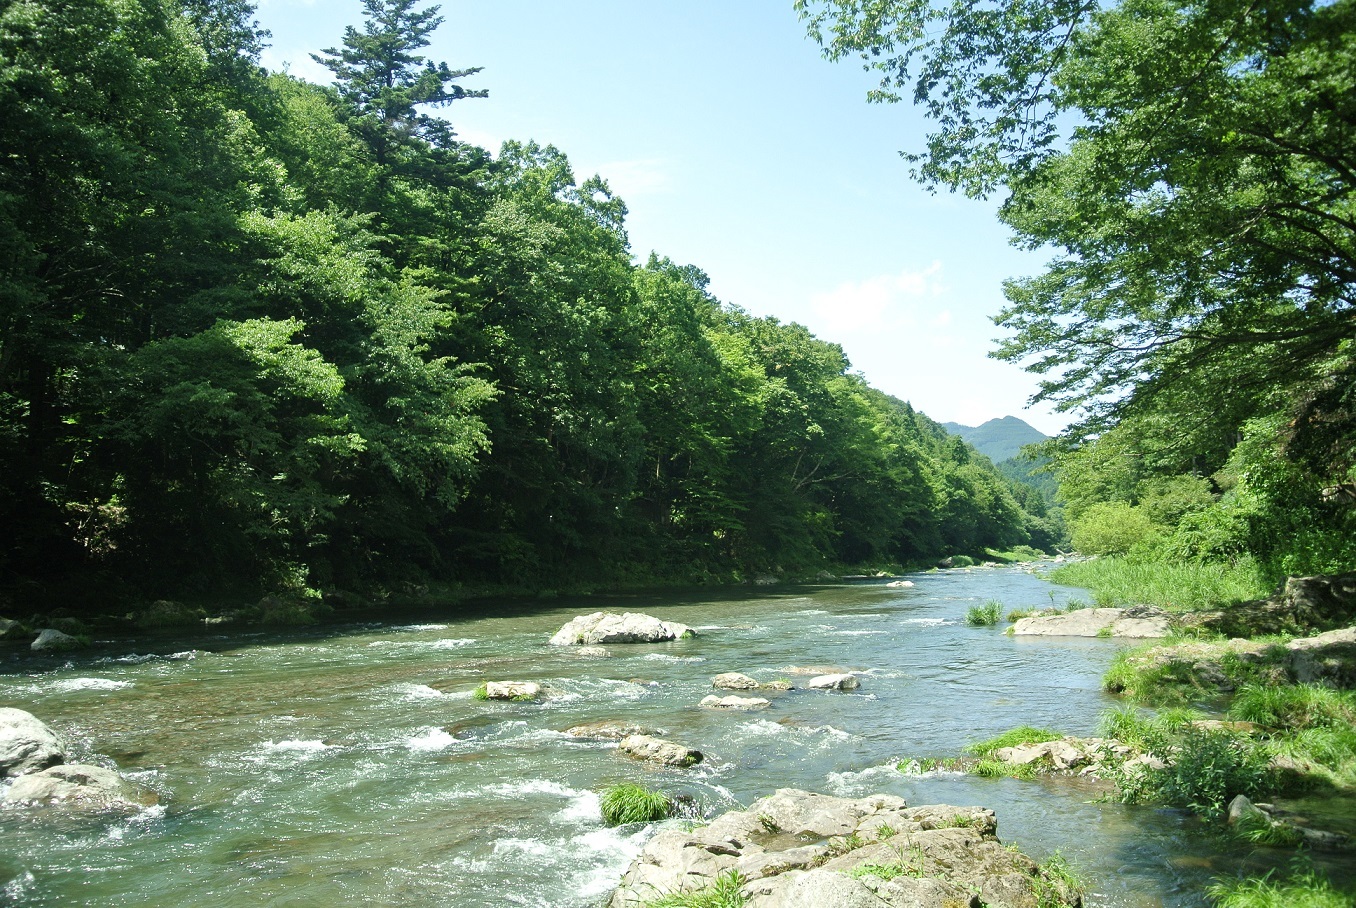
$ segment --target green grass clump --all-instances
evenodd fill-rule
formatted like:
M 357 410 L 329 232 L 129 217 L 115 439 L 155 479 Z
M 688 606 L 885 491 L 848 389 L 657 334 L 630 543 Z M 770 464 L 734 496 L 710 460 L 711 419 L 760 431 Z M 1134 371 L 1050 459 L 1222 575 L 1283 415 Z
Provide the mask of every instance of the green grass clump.
M 1152 604 L 1173 611 L 1199 610 L 1267 596 L 1270 591 L 1256 565 L 1246 561 L 1233 564 L 1153 561 L 1114 556 L 1067 564 L 1052 572 L 1048 577 L 1052 582 L 1092 589 L 1098 605 Z
M 719 875 L 711 885 L 695 892 L 669 894 L 654 900 L 644 902 L 642 908 L 743 908 L 748 904 L 750 897 L 744 894 L 742 890 L 748 880 L 736 870 L 729 870 Z
M 1356 692 L 1342 691 L 1310 684 L 1277 687 L 1249 684 L 1238 691 L 1229 710 L 1231 718 L 1277 729 L 1350 728 L 1356 724 Z
M 601 816 L 607 826 L 617 826 L 631 823 L 656 821 L 672 815 L 675 805 L 671 798 L 661 792 L 649 790 L 637 784 L 624 783 L 607 788 L 600 797 Z
M 992 626 L 998 623 L 1003 612 L 1001 601 L 991 599 L 979 606 L 972 606 L 968 609 L 965 619 L 966 624 L 972 626 Z
M 1053 731 L 1024 725 L 1010 730 L 987 740 L 967 746 L 965 750 L 981 758 L 986 757 L 999 749 L 1027 744 L 1042 743 L 1061 739 L 1063 735 Z
M 1217 908 L 1350 908 L 1356 901 L 1352 894 L 1337 891 L 1325 876 L 1312 869 L 1295 871 L 1285 880 L 1273 880 L 1270 873 L 1258 879 L 1220 880 L 1208 888 L 1207 894 Z
M 1268 756 L 1264 749 L 1245 738 L 1226 732 L 1187 728 L 1179 738 L 1171 764 L 1161 770 L 1153 770 L 1147 781 L 1150 797 L 1169 806 L 1185 808 L 1211 819 L 1222 817 L 1230 800 L 1240 793 L 1254 799 L 1273 783 Z
M 1021 764 L 998 760 L 982 759 L 971 768 L 971 773 L 984 778 L 998 778 L 1007 777 L 1026 780 L 1034 779 L 1037 774 L 1037 767 L 1033 764 Z
M 1048 860 L 1038 865 L 1039 872 L 1035 878 L 1037 908 L 1062 908 L 1079 903 L 1081 894 L 1086 890 L 1086 886 L 1069 862 L 1060 852 L 1056 851 Z
M 481 701 L 488 701 L 487 683 L 482 683 L 473 690 L 472 695 L 471 695 L 473 699 Z
M 1233 827 L 1234 834 L 1243 840 L 1256 844 L 1286 847 L 1294 847 L 1303 843 L 1303 835 L 1294 827 L 1288 824 L 1276 822 L 1260 811 L 1243 813 Z

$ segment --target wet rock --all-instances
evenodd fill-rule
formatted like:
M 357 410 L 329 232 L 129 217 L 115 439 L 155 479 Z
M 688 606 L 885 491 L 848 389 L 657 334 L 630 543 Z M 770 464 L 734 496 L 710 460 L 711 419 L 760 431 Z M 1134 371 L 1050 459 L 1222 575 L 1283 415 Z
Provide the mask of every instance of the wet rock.
M 611 656 L 611 652 L 604 647 L 587 645 L 578 647 L 574 652 L 574 655 L 585 658 L 605 658 Z
M 31 649 L 36 652 L 60 652 L 79 648 L 84 645 L 79 639 L 54 628 L 48 628 L 40 631 L 39 635 L 31 644 Z
M 1089 755 L 1071 740 L 1059 740 L 1034 744 L 1020 745 L 995 751 L 994 756 L 999 760 L 1024 765 L 1046 760 L 1055 770 L 1066 770 L 1075 768 L 1089 762 Z
M 735 870 L 747 880 L 742 890 L 750 908 L 947 908 L 980 904 L 1035 908 L 1039 901 L 1038 882 L 1059 892 L 1060 882 L 1045 878 L 1031 859 L 1004 848 L 997 838 L 994 814 L 983 808 L 937 805 L 909 808 L 903 799 L 883 794 L 852 800 L 785 788 L 750 805 L 746 810 L 727 812 L 705 827 L 693 830 L 664 829 L 652 838 L 628 869 L 608 908 L 633 908 L 664 894 L 700 891 L 722 874 Z M 881 866 L 906 863 L 903 873 L 889 881 L 868 875 L 852 876 L 854 870 L 872 864 Z M 1080 905 L 1077 894 L 1067 892 L 1069 905 Z
M 598 721 L 574 726 L 565 730 L 565 734 L 580 738 L 599 740 L 619 740 L 633 735 L 646 736 L 656 736 L 662 734 L 662 731 L 631 723 L 616 721 Z
M 4 618 L 0 618 L 0 640 L 18 639 L 24 634 L 25 628 L 20 622 L 10 619 Z
M 500 700 L 523 701 L 537 699 L 541 694 L 541 686 L 535 682 L 523 681 L 493 681 L 485 683 L 485 700 Z
M 641 734 L 633 734 L 621 740 L 618 745 L 618 751 L 634 758 L 665 765 L 687 768 L 701 762 L 705 758 L 701 752 L 663 739 Z
M 785 680 L 779 679 L 772 681 L 763 683 L 759 685 L 759 689 L 771 691 L 785 691 L 793 689 L 792 682 Z
M 820 690 L 838 690 L 842 691 L 855 689 L 859 686 L 856 677 L 848 673 L 838 673 L 818 676 L 810 679 L 805 686 L 809 689 Z
M 886 588 L 910 588 L 915 585 L 913 581 L 905 580 L 895 580 L 897 581 L 892 581 L 885 584 Z
M 1286 668 L 1297 683 L 1322 683 L 1344 688 L 1356 687 L 1356 627 L 1349 627 L 1324 633 L 1311 637 L 1293 640 L 1286 644 L 1287 655 Z
M 845 670 L 841 668 L 828 666 L 789 666 L 781 670 L 785 673 L 795 675 L 828 675 L 845 673 Z
M 762 698 L 749 698 L 734 696 L 718 697 L 713 694 L 702 699 L 699 705 L 704 708 L 738 710 L 755 710 L 767 708 L 771 705 L 769 700 Z
M 1059 615 L 1029 617 L 1020 619 L 1013 625 L 1013 635 L 1142 638 L 1158 638 L 1170 636 L 1169 621 L 1165 614 L 1140 617 L 1128 615 L 1129 610 L 1114 608 L 1093 608 L 1077 610 Z
M 645 643 L 669 641 L 695 635 L 691 628 L 678 622 L 666 622 L 652 616 L 640 613 L 626 613 L 619 615 L 612 613 L 596 612 L 589 615 L 577 617 L 564 625 L 548 642 L 552 645 L 590 645 L 624 643 Z
M 1228 825 L 1232 826 L 1245 823 L 1250 819 L 1264 819 L 1270 821 L 1269 815 L 1250 801 L 1245 795 L 1239 794 L 1228 804 L 1226 821 Z
M 28 712 L 15 708 L 0 708 L 0 778 L 20 775 L 37 771 L 64 762 L 66 758 L 66 748 L 64 742 L 44 723 Z
M 159 797 L 152 791 L 127 780 L 114 771 L 98 766 L 78 764 L 63 764 L 20 777 L 0 796 L 0 800 L 9 803 L 55 804 L 63 806 L 91 809 L 153 806 Z
M 749 676 L 736 672 L 727 672 L 715 676 L 712 680 L 712 686 L 717 689 L 740 690 L 749 690 L 756 689 L 760 686 L 759 682 Z

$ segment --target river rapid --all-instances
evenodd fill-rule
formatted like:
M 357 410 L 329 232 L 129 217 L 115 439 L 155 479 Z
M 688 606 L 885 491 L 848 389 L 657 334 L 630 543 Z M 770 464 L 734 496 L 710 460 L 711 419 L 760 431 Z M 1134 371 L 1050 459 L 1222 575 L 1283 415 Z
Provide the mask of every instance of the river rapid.
M 1042 860 L 1059 849 L 1090 883 L 1090 906 L 1199 906 L 1209 879 L 1249 859 L 1179 813 L 1095 802 L 1100 792 L 1073 780 L 990 780 L 943 772 L 905 774 L 895 768 L 903 758 L 957 755 L 963 747 L 1023 723 L 1086 735 L 1115 703 L 1099 686 L 1119 644 L 1104 639 L 1016 638 L 963 623 L 967 607 L 997 598 L 1006 610 L 1064 604 L 1087 593 L 1051 585 L 1020 567 L 917 573 L 912 589 L 887 588 L 884 580 L 747 595 L 640 597 L 492 606 L 480 617 L 423 613 L 415 623 L 342 625 L 293 633 L 244 633 L 102 641 L 67 662 L 10 653 L 0 665 L 0 704 L 29 710 L 65 736 L 79 762 L 115 762 L 126 775 L 160 792 L 162 805 L 133 815 L 74 817 L 46 810 L 0 810 L 0 903 L 29 906 L 527 906 L 593 907 L 603 902 L 654 826 L 604 827 L 596 792 L 622 780 L 693 796 L 707 813 L 740 806 L 784 786 L 846 796 L 891 792 L 915 804 L 983 805 L 997 811 L 1000 837 Z M 596 610 L 641 611 L 698 628 L 699 637 L 667 644 L 610 646 L 611 657 L 589 658 L 545 642 L 569 618 Z M 811 666 L 858 671 L 861 685 L 855 692 L 785 691 L 760 713 L 700 710 L 715 674 L 732 671 L 804 684 L 794 668 Z M 577 740 L 562 731 L 580 723 L 614 718 L 652 727 L 708 756 L 692 770 L 660 769 L 626 759 L 608 742 Z M 471 697 L 479 682 L 510 679 L 540 681 L 551 695 L 538 703 L 481 702 Z

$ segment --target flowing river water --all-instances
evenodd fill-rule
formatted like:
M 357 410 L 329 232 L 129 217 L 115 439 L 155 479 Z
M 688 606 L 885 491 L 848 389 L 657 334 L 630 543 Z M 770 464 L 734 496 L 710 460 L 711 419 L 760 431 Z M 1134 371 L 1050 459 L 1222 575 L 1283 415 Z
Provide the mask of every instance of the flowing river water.
M 1006 567 L 913 574 L 913 588 L 887 588 L 883 580 L 747 595 L 640 597 L 492 607 L 481 617 L 421 615 L 417 623 L 353 624 L 289 634 L 232 632 L 213 636 L 101 641 L 69 662 L 11 654 L 0 666 L 0 705 L 27 709 L 61 732 L 82 762 L 115 762 L 126 775 L 160 792 L 161 805 L 136 814 L 79 817 L 48 810 L 0 810 L 0 903 L 30 906 L 558 906 L 590 908 L 602 903 L 654 827 L 604 827 L 596 792 L 622 780 L 691 795 L 709 812 L 740 806 L 784 786 L 854 797 L 884 791 L 918 803 L 980 804 L 997 811 L 1000 836 L 1040 860 L 1060 850 L 1090 883 L 1089 906 L 1202 906 L 1208 880 L 1251 859 L 1179 813 L 1097 802 L 1099 792 L 1076 781 L 985 779 L 944 772 L 905 774 L 895 768 L 902 758 L 957 755 L 964 746 L 1024 723 L 1087 735 L 1114 701 L 1099 686 L 1119 644 L 1104 639 L 1016 638 L 963 622 L 967 607 L 997 598 L 1006 609 L 1063 604 L 1085 592 L 1051 585 L 1024 570 Z M 666 644 L 611 646 L 609 658 L 589 658 L 545 642 L 567 619 L 594 610 L 642 611 L 697 627 L 700 637 Z M 798 689 L 770 696 L 774 705 L 754 714 L 700 709 L 715 674 L 728 671 L 803 682 L 791 669 L 810 665 L 857 671 L 862 685 L 848 694 Z M 562 731 L 581 722 L 613 719 L 635 721 L 706 753 L 708 761 L 691 770 L 659 769 L 624 758 L 612 743 L 574 739 Z M 539 681 L 552 695 L 537 703 L 482 702 L 471 698 L 477 683 L 506 679 Z

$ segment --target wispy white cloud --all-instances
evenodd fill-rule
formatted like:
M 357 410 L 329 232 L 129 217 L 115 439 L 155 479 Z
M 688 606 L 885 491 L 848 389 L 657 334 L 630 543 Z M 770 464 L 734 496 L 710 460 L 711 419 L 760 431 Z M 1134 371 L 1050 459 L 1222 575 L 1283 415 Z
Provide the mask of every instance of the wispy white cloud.
M 938 299 L 945 294 L 946 288 L 941 279 L 942 263 L 935 261 L 925 268 L 916 270 L 906 269 L 896 274 L 875 276 L 859 281 L 845 282 L 833 290 L 813 297 L 811 303 L 820 326 L 834 332 L 844 332 L 867 328 L 891 328 L 918 321 L 918 303 Z M 950 322 L 949 313 L 943 311 L 933 315 L 932 324 L 940 328 Z

